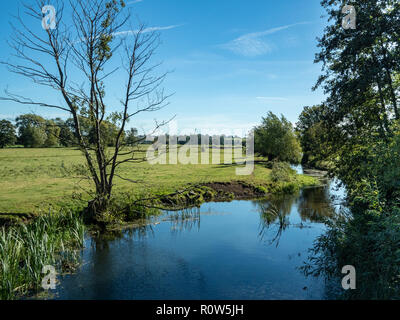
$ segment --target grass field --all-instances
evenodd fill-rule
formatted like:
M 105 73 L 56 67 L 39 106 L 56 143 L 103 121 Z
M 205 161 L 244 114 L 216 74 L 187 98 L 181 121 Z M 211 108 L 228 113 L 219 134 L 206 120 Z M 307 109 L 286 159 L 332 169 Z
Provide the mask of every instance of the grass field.
M 78 194 L 82 200 L 89 200 L 89 195 L 85 192 L 91 188 L 88 181 L 80 179 L 78 173 L 78 166 L 84 164 L 85 160 L 80 151 L 74 148 L 31 149 L 16 148 L 0 149 L 0 213 L 36 213 L 48 210 L 49 206 L 56 208 L 71 204 Z M 147 162 L 135 164 L 128 163 L 120 166 L 119 175 L 136 181 L 136 183 L 129 182 L 118 178 L 115 179 L 115 192 L 131 192 L 135 194 L 146 192 L 151 193 L 169 193 L 192 183 L 222 182 L 235 181 L 239 180 L 253 183 L 258 185 L 262 185 L 270 181 L 270 170 L 261 164 L 256 164 L 253 174 L 248 176 L 236 176 L 235 165 L 223 165 L 223 153 L 221 153 L 221 164 L 200 165 L 151 165 Z M 313 183 L 310 177 L 298 177 L 305 184 Z

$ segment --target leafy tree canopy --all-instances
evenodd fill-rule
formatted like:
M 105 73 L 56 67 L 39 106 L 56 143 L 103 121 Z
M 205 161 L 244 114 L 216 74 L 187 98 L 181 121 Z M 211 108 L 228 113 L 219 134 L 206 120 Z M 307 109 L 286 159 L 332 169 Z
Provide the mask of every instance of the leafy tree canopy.
M 0 120 L 0 148 L 4 148 L 5 146 L 14 145 L 16 141 L 15 128 L 15 127 L 10 121 L 4 120 Z
M 302 156 L 302 152 L 300 144 L 297 138 L 292 125 L 283 115 L 279 118 L 270 111 L 265 119 L 264 117 L 261 125 L 255 128 L 254 134 L 255 136 L 255 152 L 267 157 L 270 160 L 274 160 L 293 163 L 294 164 L 300 163 Z

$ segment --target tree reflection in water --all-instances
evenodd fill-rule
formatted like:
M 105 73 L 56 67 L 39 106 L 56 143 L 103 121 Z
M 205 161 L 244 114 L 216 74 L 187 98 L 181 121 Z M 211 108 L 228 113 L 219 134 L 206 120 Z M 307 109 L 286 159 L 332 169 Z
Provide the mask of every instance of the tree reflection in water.
M 321 187 L 305 188 L 295 194 L 289 195 L 275 195 L 266 200 L 252 201 L 260 215 L 260 230 L 259 235 L 261 240 L 265 240 L 270 233 L 274 235 L 268 242 L 271 244 L 275 243 L 278 247 L 280 238 L 285 230 L 290 227 L 304 228 L 309 227 L 308 223 L 322 223 L 335 214 L 335 208 L 329 193 L 329 185 Z M 302 222 L 298 224 L 291 223 L 289 218 L 293 210 L 297 210 Z
M 201 215 L 200 208 L 194 207 L 196 208 L 190 208 L 178 211 L 169 211 L 158 217 L 152 217 L 138 221 L 133 225 L 122 229 L 110 230 L 103 234 L 93 237 L 91 243 L 96 249 L 103 250 L 107 249 L 110 241 L 121 239 L 127 239 L 128 242 L 131 239 L 142 240 L 146 238 L 154 236 L 154 226 L 159 224 L 162 222 L 171 222 L 171 233 L 179 233 L 183 231 L 200 230 L 200 213 Z
M 289 227 L 290 223 L 289 218 L 285 215 L 284 211 L 282 211 L 272 203 L 269 203 L 267 207 L 262 209 L 260 223 L 260 229 L 259 236 L 261 240 L 264 240 L 267 233 L 271 230 L 273 226 L 277 226 L 276 235 L 268 242 L 271 244 L 276 243 L 276 247 L 280 246 L 279 245 L 279 241 L 283 232 Z
M 269 199 L 257 200 L 252 202 L 260 214 L 259 238 L 264 241 L 268 236 L 272 234 L 272 238 L 267 241 L 271 244 L 275 243 L 278 247 L 280 238 L 285 230 L 290 227 L 303 228 L 310 227 L 308 223 L 322 223 L 335 214 L 335 204 L 330 197 L 330 189 L 329 182 L 326 186 L 309 188 L 305 188 L 295 194 L 289 195 L 273 195 Z M 107 242 L 113 238 L 131 238 L 142 239 L 154 235 L 153 226 L 162 222 L 171 222 L 171 232 L 176 234 L 185 231 L 200 230 L 201 215 L 206 214 L 220 214 L 215 212 L 201 212 L 200 208 L 189 208 L 184 210 L 168 212 L 154 220 L 154 218 L 143 222 L 143 224 L 123 231 L 116 231 L 110 234 L 105 237 L 97 238 L 94 245 L 101 247 L 107 246 Z M 290 219 L 291 213 L 296 209 L 302 222 L 295 224 L 291 223 Z
M 298 210 L 303 222 L 323 223 L 327 219 L 333 216 L 335 212 L 334 204 L 330 196 L 329 188 L 327 185 L 326 187 L 310 188 L 306 188 L 301 191 L 299 196 L 297 200 Z

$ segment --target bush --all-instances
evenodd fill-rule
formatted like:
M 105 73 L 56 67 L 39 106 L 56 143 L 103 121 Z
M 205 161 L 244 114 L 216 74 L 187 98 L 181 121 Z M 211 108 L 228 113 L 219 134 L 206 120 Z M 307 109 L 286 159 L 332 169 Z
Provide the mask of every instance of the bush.
M 283 116 L 279 118 L 271 112 L 264 118 L 261 125 L 255 128 L 254 132 L 255 144 L 255 152 L 267 157 L 269 160 L 286 161 L 295 164 L 299 164 L 302 157 L 302 152 L 300 144 L 294 131 L 291 123 Z
M 160 211 L 154 203 L 154 195 L 144 193 L 137 195 L 135 195 L 128 193 L 121 193 L 112 197 L 111 199 L 107 201 L 105 208 L 100 212 L 92 208 L 95 200 L 91 201 L 88 208 L 86 208 L 85 216 L 89 223 L 95 222 L 98 226 L 104 228 L 104 231 L 115 225 L 125 224 L 124 223 L 146 218 L 152 215 L 156 215 L 160 213 Z
M 296 173 L 296 171 L 292 169 L 288 163 L 284 162 L 274 162 L 272 166 L 271 178 L 273 182 L 288 182 L 292 181 Z

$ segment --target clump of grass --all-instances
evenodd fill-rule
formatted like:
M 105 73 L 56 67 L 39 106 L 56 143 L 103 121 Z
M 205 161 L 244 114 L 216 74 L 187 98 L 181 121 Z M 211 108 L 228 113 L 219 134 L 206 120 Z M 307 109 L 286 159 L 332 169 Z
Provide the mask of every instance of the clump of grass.
M 94 228 L 98 228 L 103 232 L 115 229 L 115 227 L 122 226 L 127 223 L 136 222 L 140 220 L 144 220 L 152 216 L 155 216 L 161 213 L 162 208 L 158 208 L 156 203 L 157 196 L 146 193 L 138 194 L 140 195 L 129 193 L 120 193 L 113 196 L 108 200 L 107 200 L 104 208 L 99 210 L 97 208 L 96 200 L 92 200 L 87 208 L 84 210 L 85 222 Z
M 39 217 L 29 224 L 22 224 L 7 228 L 4 227 L 0 229 L 0 299 L 15 299 L 21 296 L 40 291 L 41 286 L 41 282 L 44 275 L 41 274 L 43 266 L 48 265 L 54 266 L 58 272 L 63 271 L 68 268 L 76 265 L 80 258 L 79 249 L 83 247 L 85 228 L 82 220 L 77 213 L 70 211 L 69 212 L 49 213 Z

